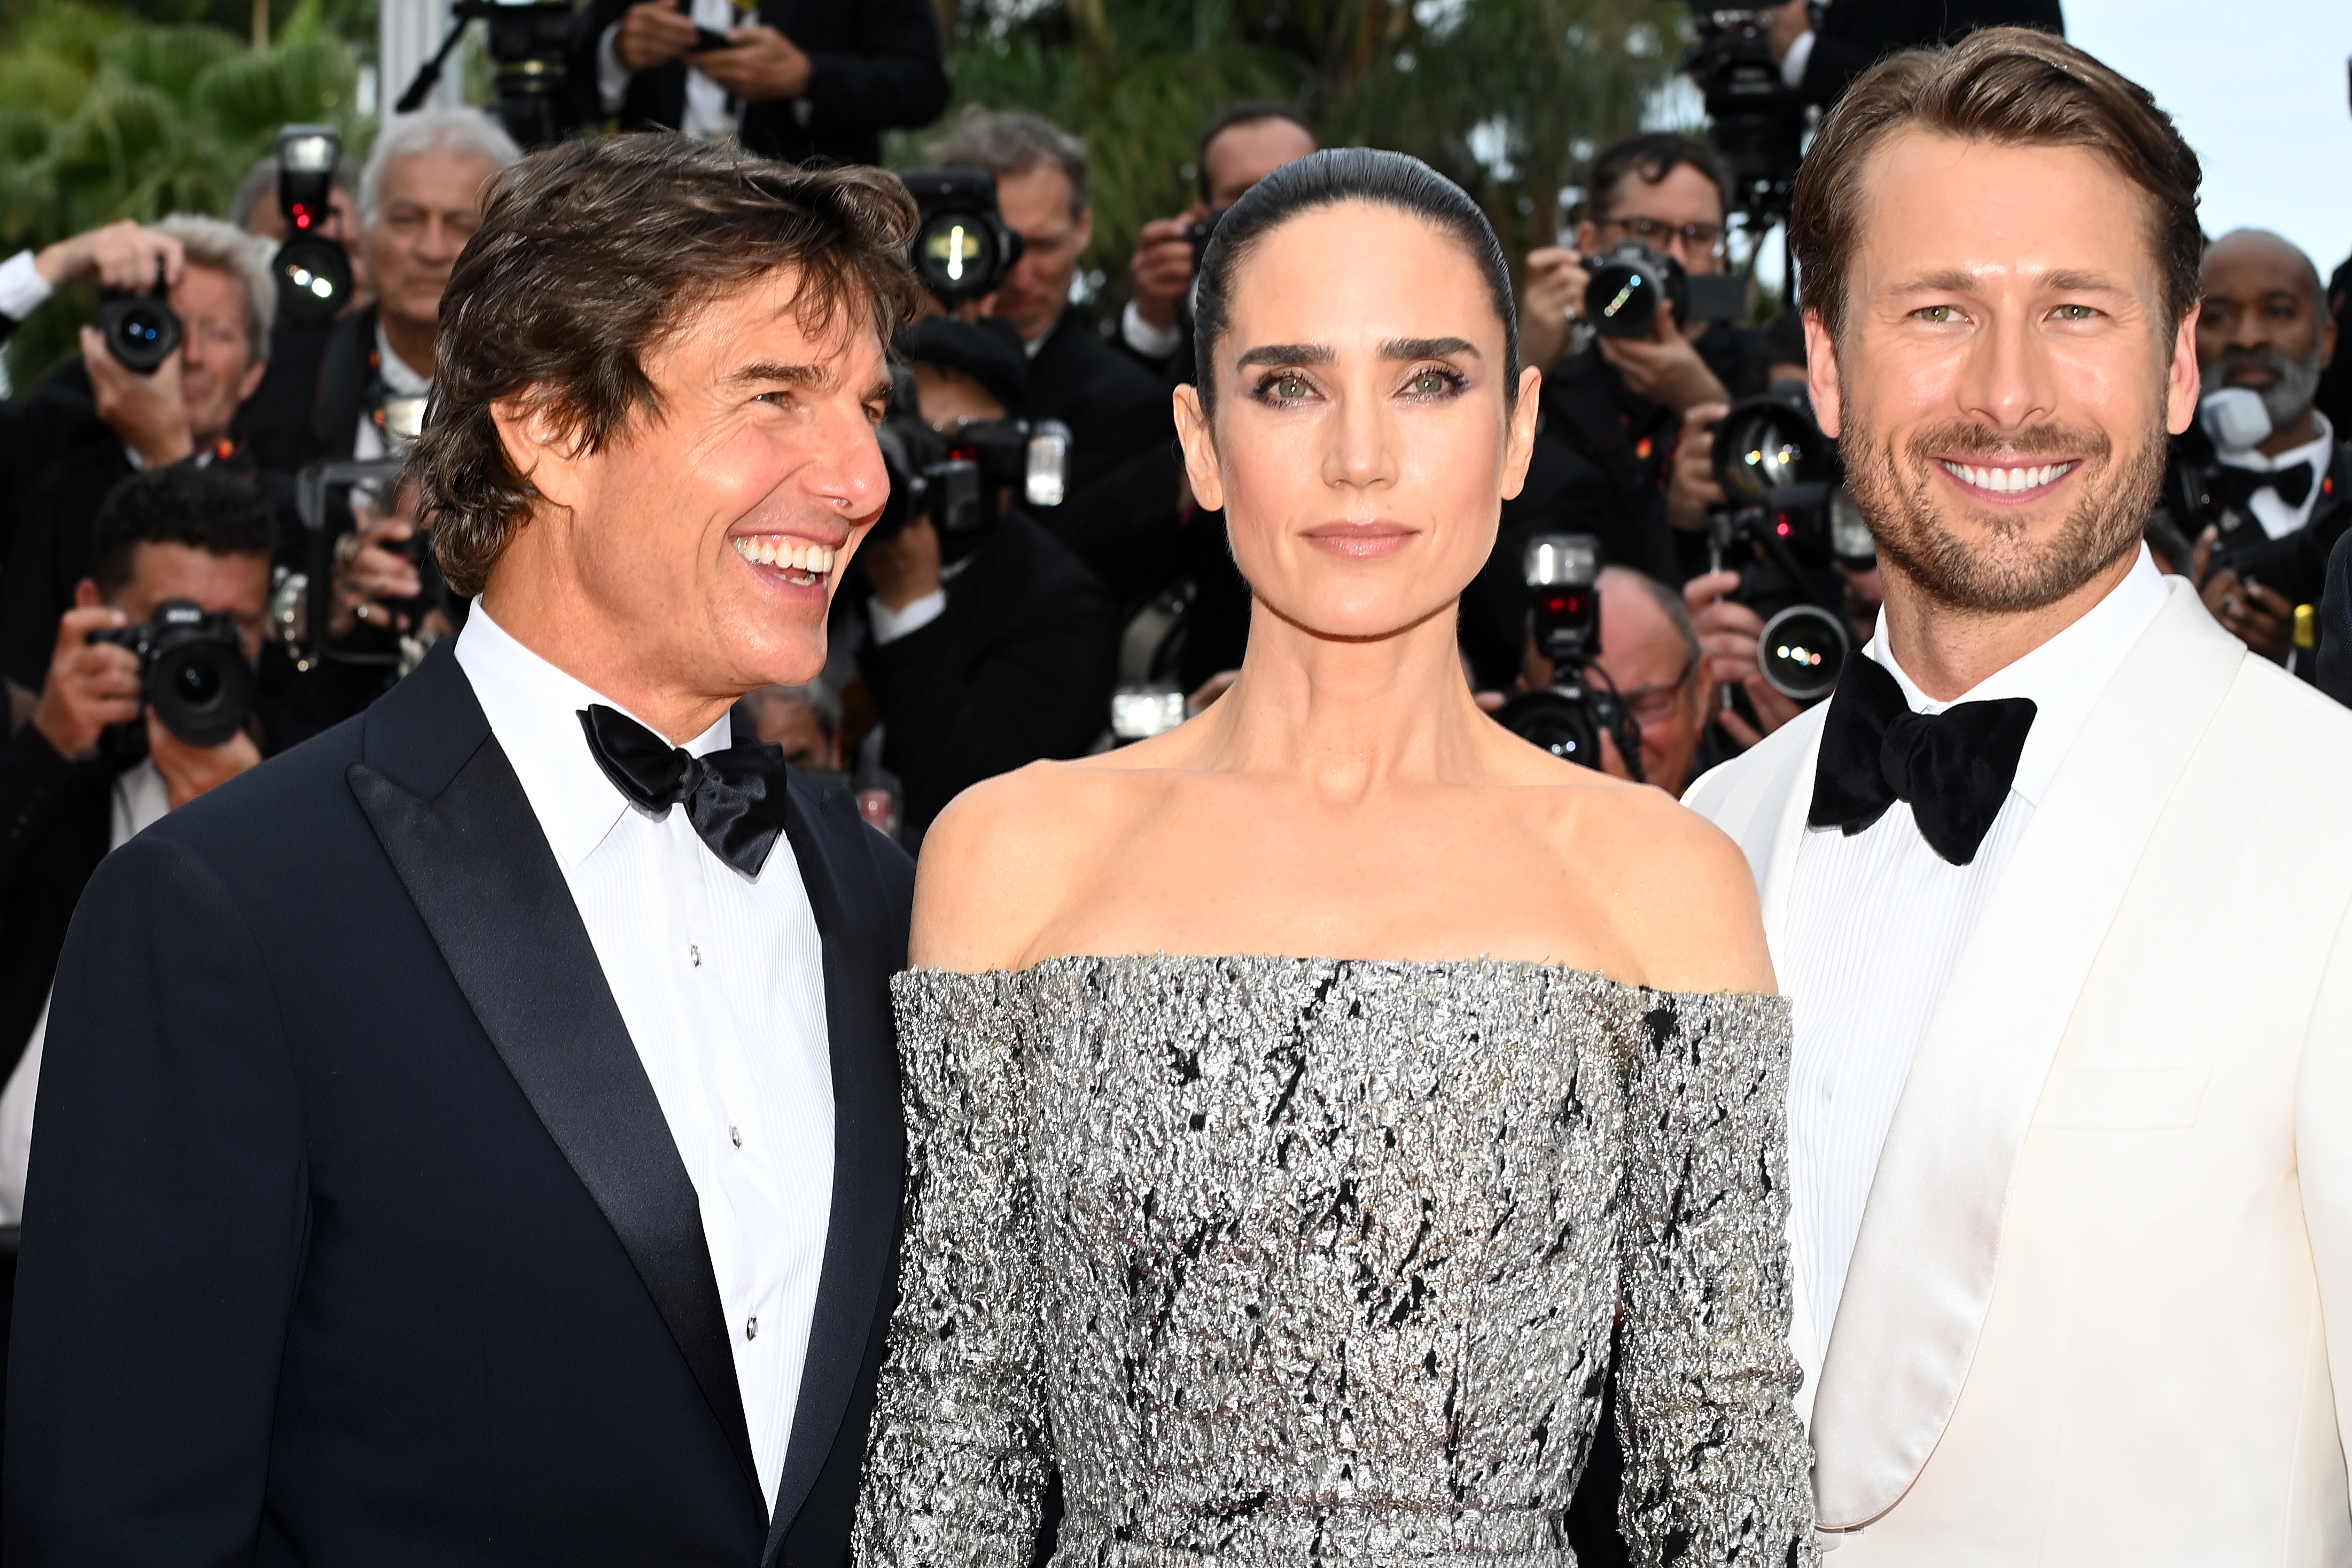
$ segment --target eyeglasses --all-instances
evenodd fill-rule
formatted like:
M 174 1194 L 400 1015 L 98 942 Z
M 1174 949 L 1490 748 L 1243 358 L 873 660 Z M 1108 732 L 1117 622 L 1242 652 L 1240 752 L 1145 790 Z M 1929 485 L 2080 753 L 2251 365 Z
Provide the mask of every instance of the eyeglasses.
M 1657 248 L 1680 239 L 1690 252 L 1721 256 L 1727 231 L 1721 224 L 1692 223 L 1676 225 L 1645 216 L 1601 219 L 1597 226 L 1622 230 Z
M 1673 717 L 1699 665 L 1695 658 L 1672 683 L 1649 685 L 1620 694 L 1620 701 L 1639 724 L 1647 725 Z

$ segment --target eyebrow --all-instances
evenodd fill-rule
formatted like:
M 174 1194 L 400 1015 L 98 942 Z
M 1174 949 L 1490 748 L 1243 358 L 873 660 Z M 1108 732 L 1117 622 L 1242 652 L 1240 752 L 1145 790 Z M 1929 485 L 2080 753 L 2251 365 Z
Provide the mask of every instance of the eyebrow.
M 1464 355 L 1480 357 L 1476 345 L 1458 337 L 1390 340 L 1380 346 L 1381 358 L 1393 361 Z M 1256 365 L 1328 364 L 1336 361 L 1336 353 L 1328 345 L 1277 344 L 1256 347 L 1244 352 L 1236 361 L 1236 368 L 1244 369 Z
M 2122 295 L 2132 291 L 2127 284 L 2095 272 L 2062 269 L 2042 275 L 2037 281 L 2040 287 L 2064 292 L 2098 292 Z M 1982 286 L 1979 277 L 1963 269 L 1952 268 L 1927 273 L 1893 287 L 1888 292 L 1900 295 L 1931 292 L 1970 292 Z
M 782 384 L 824 390 L 834 386 L 837 379 L 828 368 L 818 365 L 761 361 L 740 367 L 730 374 L 729 380 L 739 384 Z

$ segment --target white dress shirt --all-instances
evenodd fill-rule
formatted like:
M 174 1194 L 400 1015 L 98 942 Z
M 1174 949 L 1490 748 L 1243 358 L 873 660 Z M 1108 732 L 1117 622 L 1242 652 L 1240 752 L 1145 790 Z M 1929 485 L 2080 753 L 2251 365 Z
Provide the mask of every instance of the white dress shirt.
M 688 137 L 709 141 L 722 140 L 736 133 L 739 118 L 737 103 L 721 85 L 689 65 L 687 68 L 686 101 L 679 131 Z M 598 85 L 604 113 L 614 114 L 621 110 L 633 72 L 617 57 L 616 40 L 622 24 L 614 21 L 601 35 L 597 55 Z M 724 35 L 740 24 L 732 0 L 692 0 L 687 13 L 691 22 Z
M 1140 355 L 1153 360 L 1164 360 L 1174 354 L 1184 341 L 1181 323 L 1163 329 L 1156 327 L 1142 318 L 1136 303 L 1131 298 L 1124 308 L 1120 319 L 1121 335 L 1128 346 Z
M 375 329 L 375 345 L 378 361 L 377 371 L 386 392 L 392 396 L 424 397 L 430 394 L 430 378 L 414 369 L 393 350 L 379 316 Z M 376 461 L 399 455 L 391 451 L 374 417 L 375 410 L 363 407 L 359 413 L 352 455 L 355 461 Z
M 53 296 L 53 288 L 37 269 L 35 252 L 26 248 L 16 253 L 0 265 L 0 313 L 20 323 Z
M 1899 666 L 1888 648 L 1884 612 L 1866 653 L 1895 677 L 1913 712 L 1939 713 L 1959 702 L 2025 696 L 2037 705 L 2009 795 L 1969 865 L 1951 866 L 1927 845 L 1907 802 L 1897 801 L 1871 827 L 1849 838 L 1835 827 L 1805 830 L 1791 884 L 1780 980 L 1793 1001 L 1794 1035 L 1789 1124 L 1797 1260 L 1820 1347 L 1825 1354 L 1881 1152 L 1912 1063 L 1962 951 L 2044 794 L 2097 699 L 2168 596 L 2146 547 L 2127 577 L 2077 622 L 1951 703 L 1931 700 Z
M 1780 70 L 1784 85 L 1791 90 L 1801 89 L 1816 40 L 1816 34 L 1810 29 L 1794 40 L 1781 62 Z
M 759 1479 L 772 1509 L 789 1441 L 828 1231 L 835 1144 L 834 1112 L 820 939 L 791 845 L 780 837 L 757 878 L 745 877 L 717 858 L 677 808 L 657 820 L 630 804 L 604 774 L 589 748 L 577 714 L 592 703 L 614 704 L 506 634 L 478 601 L 455 652 L 554 852 L 695 1190 L 723 1306 Z M 730 744 L 725 717 L 685 747 L 701 757 Z
M 2273 489 L 2265 487 L 2253 493 L 2246 508 L 2271 539 L 2282 538 L 2305 527 L 2320 497 L 2320 482 L 2328 475 L 2334 450 L 2334 433 L 2326 415 L 2315 410 L 2313 416 L 2317 433 L 2313 441 L 2272 456 L 2252 448 L 2223 450 L 2216 454 L 2222 465 L 2265 474 L 2308 463 L 2313 476 L 2310 490 L 2299 506 L 2291 506 Z

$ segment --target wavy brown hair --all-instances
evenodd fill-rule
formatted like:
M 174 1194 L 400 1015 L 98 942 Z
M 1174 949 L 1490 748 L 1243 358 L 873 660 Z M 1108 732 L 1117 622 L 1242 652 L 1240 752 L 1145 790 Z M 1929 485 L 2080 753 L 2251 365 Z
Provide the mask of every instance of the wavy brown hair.
M 786 267 L 800 274 L 796 307 L 803 329 L 817 334 L 845 309 L 887 340 L 915 306 L 918 288 L 904 256 L 917 220 L 913 203 L 895 175 L 867 167 L 798 168 L 670 134 L 635 134 L 562 143 L 522 160 L 493 181 L 479 229 L 466 246 L 441 302 L 434 382 L 423 433 L 408 460 L 444 575 L 459 594 L 478 593 L 514 531 L 529 518 L 537 492 L 510 465 L 491 413 L 494 404 L 520 403 L 549 414 L 585 450 L 598 450 L 638 413 L 656 422 L 663 413 L 645 361 L 701 308 Z
M 1978 30 L 1949 49 L 1916 49 L 1891 56 L 1858 79 L 1824 119 L 1796 182 L 1790 234 L 1806 303 L 1835 338 L 1846 319 L 1850 267 L 1861 237 L 1866 196 L 1864 176 L 1870 157 L 1895 134 L 1912 130 L 2002 146 L 2073 146 L 2096 152 L 2146 196 L 2149 238 L 2171 327 L 2199 300 L 2202 236 L 2198 217 L 2200 162 L 2147 91 L 2057 37 L 2016 26 Z

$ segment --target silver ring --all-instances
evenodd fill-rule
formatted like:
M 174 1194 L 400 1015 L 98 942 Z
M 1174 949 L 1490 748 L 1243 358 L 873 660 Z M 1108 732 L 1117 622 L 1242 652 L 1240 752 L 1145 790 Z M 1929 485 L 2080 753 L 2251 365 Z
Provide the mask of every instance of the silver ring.
M 2221 603 L 2221 610 L 2225 615 L 2234 615 L 2238 612 L 2239 601 L 2234 594 L 2224 595 Z

